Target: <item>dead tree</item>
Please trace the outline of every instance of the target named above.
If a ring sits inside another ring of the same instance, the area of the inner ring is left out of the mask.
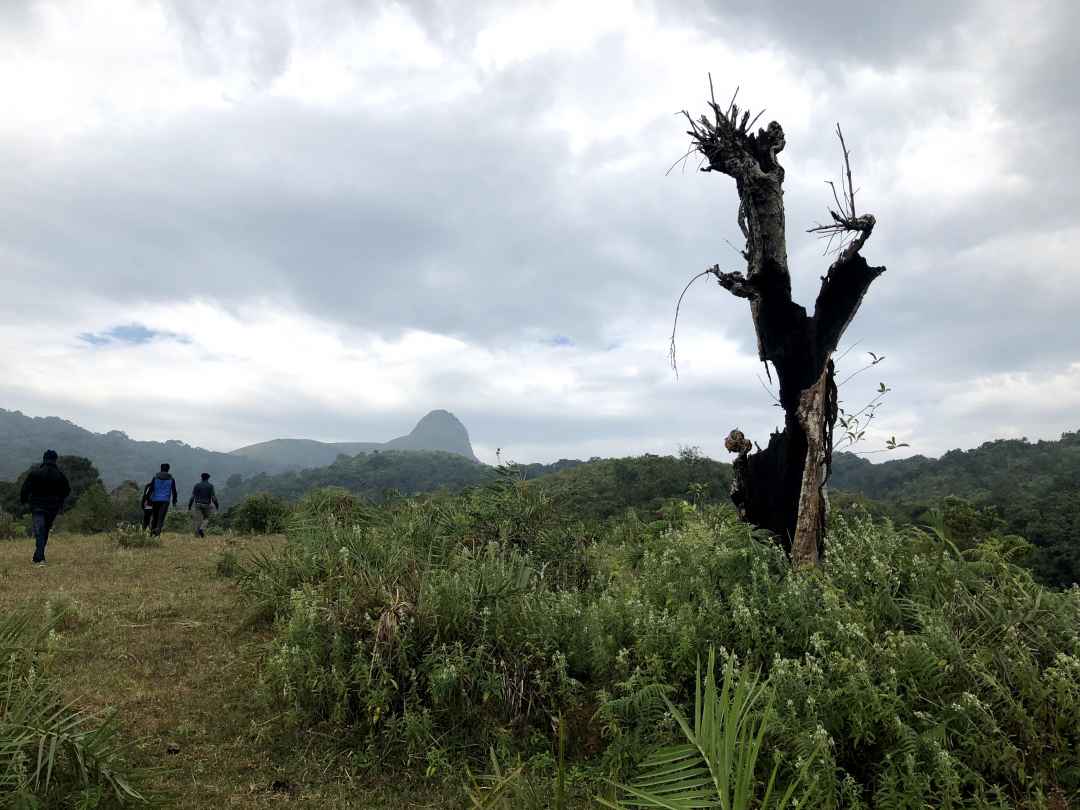
[[[837,396],[832,357],[843,334],[854,317],[869,286],[886,268],[869,266],[859,252],[874,229],[875,219],[871,214],[857,215],[848,152],[838,125],[837,129],[845,161],[840,193],[832,186],[836,209],[830,209],[831,223],[809,229],[829,240],[829,249],[836,257],[823,277],[812,315],[792,300],[786,245],[783,193],[784,170],[776,158],[786,144],[783,129],[775,120],[753,134],[749,111],[741,111],[733,98],[725,109],[710,99],[711,116],[690,117],[691,148],[703,157],[702,171],[724,173],[735,180],[739,201],[737,220],[745,239],[746,272],[722,272],[717,264],[706,270],[731,294],[749,301],[761,360],[777,372],[780,405],[784,412],[784,430],[772,433],[767,447],[752,453],[752,444],[737,428],[727,437],[726,448],[736,454],[731,495],[741,519],[774,533],[796,564],[816,564],[823,554],[833,428],[837,417]]]

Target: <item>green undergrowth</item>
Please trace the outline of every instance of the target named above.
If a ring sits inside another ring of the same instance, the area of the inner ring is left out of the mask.
[[[80,622],[78,604],[62,591],[51,595],[46,604],[47,623],[41,627],[29,612],[9,613],[0,620],[0,807],[33,810],[40,808],[101,808],[143,806],[161,803],[139,786],[149,774],[127,764],[130,743],[119,734],[115,717],[98,717],[63,699],[57,680],[50,675],[49,664],[61,642],[60,631],[73,628]]]
[[[577,521],[548,496],[526,482],[505,479],[458,496],[401,499],[376,508],[363,506],[341,491],[317,491],[296,509],[282,550],[256,558],[238,577],[254,614],[272,620],[275,633],[262,669],[262,694],[297,725],[326,726],[352,759],[453,780],[462,762],[521,762],[532,775],[554,772],[553,721],[563,718],[571,793],[586,795],[606,779],[626,780],[648,753],[681,737],[668,703],[692,707],[699,663],[713,648],[720,659],[760,673],[769,708],[758,780],[763,783],[778,763],[778,785],[801,773],[809,807],[954,808],[1058,807],[1062,797],[1080,798],[1080,590],[1046,590],[1010,560],[1020,550],[1015,540],[987,540],[961,552],[943,536],[842,518],[831,528],[826,563],[818,570],[792,571],[779,548],[740,525],[729,510],[670,501],[644,523],[632,511],[599,527]]]

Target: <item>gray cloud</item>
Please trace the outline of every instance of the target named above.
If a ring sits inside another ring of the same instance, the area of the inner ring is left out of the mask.
[[[796,54],[817,65],[837,67],[860,65],[890,66],[914,60],[947,61],[949,53],[976,10],[991,11],[992,7],[974,0],[960,0],[944,3],[933,0],[912,0],[902,3],[857,7],[842,2],[790,3],[779,0],[706,0],[702,2],[659,4],[659,9],[675,13],[683,23],[697,27],[722,40],[750,49],[770,48]]]
[[[454,336],[477,348],[534,346],[600,352],[638,332],[658,335],[654,364],[632,383],[644,407],[621,415],[593,415],[569,408],[556,392],[527,412],[509,413],[496,402],[476,402],[473,371],[454,369],[430,376],[424,406],[454,409],[484,443],[568,450],[595,440],[638,449],[672,441],[709,446],[736,421],[766,432],[771,412],[755,380],[672,382],[662,335],[676,296],[688,277],[714,261],[738,269],[734,188],[725,177],[666,171],[684,141],[673,111],[703,100],[703,75],[686,75],[686,91],[625,128],[618,117],[651,78],[626,36],[606,33],[584,50],[543,54],[502,67],[462,68],[473,89],[425,100],[415,68],[389,65],[379,76],[358,67],[364,89],[381,84],[411,88],[400,105],[313,104],[272,93],[317,29],[368,24],[385,5],[320,3],[300,30],[293,5],[164,4],[191,74],[248,87],[232,104],[196,107],[159,125],[94,129],[55,150],[28,133],[0,135],[0,257],[16,274],[1,281],[0,313],[15,319],[36,288],[63,289],[69,311],[107,301],[124,313],[98,323],[139,323],[142,309],[169,300],[213,300],[231,311],[267,303],[298,308],[318,319],[394,339],[412,328]],[[949,384],[1005,372],[1050,373],[1080,359],[1075,274],[1078,158],[1070,145],[1078,111],[1075,7],[1046,1],[1020,21],[1006,3],[900,3],[860,17],[843,3],[656,4],[660,24],[683,26],[725,44],[774,51],[815,97],[803,120],[778,115],[792,133],[786,152],[789,243],[797,294],[809,307],[829,261],[804,229],[823,216],[840,155],[831,128],[840,119],[855,151],[860,197],[880,222],[865,255],[890,269],[873,288],[847,337],[891,358],[882,368],[896,392],[889,408],[918,416],[923,451],[943,449],[955,433],[937,423],[934,407]],[[282,388],[227,415],[206,409],[221,436],[317,435],[321,438],[386,438],[408,429],[412,415],[325,413],[325,403]],[[495,5],[403,4],[450,61],[468,62],[480,28],[501,12]],[[755,343],[745,304],[702,284],[686,300],[684,328],[732,337],[750,355]],[[907,154],[926,154],[940,169],[916,184],[897,161]],[[590,396],[627,383],[602,377],[576,383]],[[1071,417],[1039,410],[1038,421],[1051,435]],[[92,326],[82,342],[124,341]],[[184,324],[152,323],[146,329],[185,334]],[[551,121],[569,109],[581,115],[574,125]],[[743,77],[716,76],[726,95]],[[747,104],[770,107],[774,100],[750,97]],[[987,430],[1001,419],[987,408]]]

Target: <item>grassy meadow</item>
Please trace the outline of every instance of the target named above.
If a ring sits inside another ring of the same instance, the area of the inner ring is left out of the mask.
[[[359,778],[330,755],[319,756],[327,747],[319,737],[295,731],[283,733],[255,696],[261,650],[270,637],[269,627],[247,624],[234,579],[218,575],[217,564],[226,548],[242,557],[252,550],[268,551],[282,544],[281,536],[195,539],[188,534],[165,534],[158,548],[119,548],[111,535],[60,534],[50,539],[46,568],[30,566],[33,544],[29,539],[0,541],[0,615],[24,609],[58,622],[59,640],[46,665],[59,680],[65,696],[96,712],[116,711],[123,737],[135,743],[129,758],[135,766],[162,769],[146,780],[147,786],[163,795],[163,806],[182,808],[259,808],[285,805],[301,808],[415,808],[451,806],[423,785],[401,787],[400,773],[384,779],[371,769]]]

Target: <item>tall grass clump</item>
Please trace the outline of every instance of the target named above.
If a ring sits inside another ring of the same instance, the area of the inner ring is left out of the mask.
[[[557,502],[523,481],[503,480],[459,496],[404,499],[376,508],[317,494],[295,513],[284,548],[256,559],[240,576],[245,592],[273,618],[276,633],[264,667],[265,687],[298,724],[327,723],[352,747],[367,746],[394,762],[448,762],[493,749],[504,762],[517,755],[550,760],[552,718],[565,717],[569,761],[625,783],[647,753],[686,736],[672,707],[689,715],[699,686],[698,664],[712,647],[724,661],[762,673],[772,700],[752,782],[762,787],[777,764],[776,785],[789,785],[803,772],[804,805],[826,808],[914,807],[969,808],[1044,807],[1053,793],[1080,798],[1080,592],[1046,590],[1010,560],[1021,550],[1014,539],[990,539],[962,552],[934,533],[904,532],[858,519],[836,521],[823,567],[793,572],[777,547],[734,520],[729,510],[672,503],[642,521],[632,512],[597,531],[562,513]],[[748,711],[748,723],[760,722],[765,702]]]
[[[0,806],[17,808],[134,806],[151,802],[137,785],[140,774],[125,764],[124,757],[127,747],[119,738],[113,719],[100,720],[65,701],[38,661],[38,653],[48,638],[28,614],[13,614],[0,618],[0,654],[4,658],[0,675]]]

